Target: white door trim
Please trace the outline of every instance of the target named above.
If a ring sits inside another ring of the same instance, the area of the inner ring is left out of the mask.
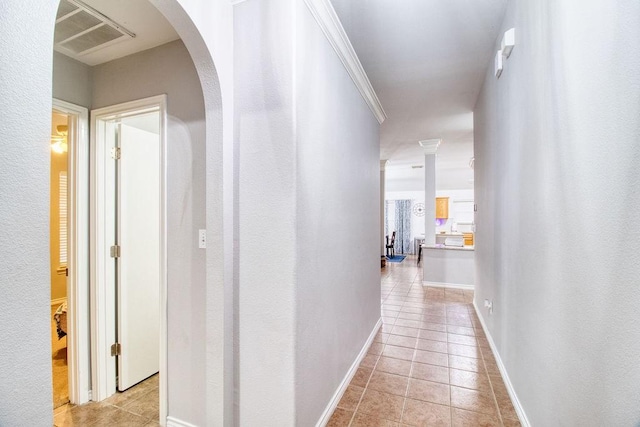
[[[160,406],[160,424],[165,426],[167,414],[167,306],[166,191],[166,143],[167,127],[166,94],[97,109],[92,111],[91,142],[94,148],[92,157],[91,214],[93,226],[91,230],[91,276],[93,285],[91,298],[92,316],[91,338],[92,344],[92,360],[93,400],[100,401],[115,393],[116,385],[116,372],[114,360],[110,354],[110,347],[115,341],[115,296],[112,286],[115,273],[108,249],[113,242],[113,235],[109,235],[110,224],[104,212],[107,193],[106,178],[110,172],[104,167],[110,154],[105,145],[104,138],[97,137],[104,131],[106,121],[116,118],[137,114],[142,110],[158,109],[160,114],[160,183],[160,247],[161,251],[160,264],[160,374],[159,402]]]
[[[88,302],[89,286],[89,146],[88,109],[83,107],[53,98],[52,104],[53,110],[69,115],[71,119],[68,136],[68,175],[69,179],[68,204],[68,242],[69,240],[67,293],[68,315],[67,330],[69,399],[74,404],[82,404],[90,401],[90,351],[89,328],[89,306]]]

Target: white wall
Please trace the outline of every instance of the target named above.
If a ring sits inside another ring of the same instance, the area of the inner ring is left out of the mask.
[[[379,216],[379,125],[335,52],[303,1],[296,1],[296,8],[296,140],[296,290],[296,411],[295,426],[315,425],[380,318]]]
[[[239,307],[238,319],[239,335],[239,380],[238,387],[239,425],[290,426],[295,425],[295,353],[296,229],[296,154],[294,84],[294,18],[293,3],[289,1],[246,1],[236,5],[234,10],[235,82],[235,113],[241,165],[239,172]]]
[[[494,315],[481,310],[520,401],[532,425],[637,425],[640,421],[640,323],[638,317],[640,262],[640,228],[636,214],[640,211],[640,145],[638,141],[640,117],[640,4],[635,0],[604,0],[582,1],[525,0],[509,3],[502,28],[516,27],[516,45],[499,80],[489,70],[475,109],[475,179],[477,211],[476,260],[476,302],[493,299]]]
[[[200,83],[192,60],[183,43],[179,40],[167,44],[97,66],[93,68],[93,109],[161,94],[167,94],[168,133],[167,138],[167,265],[168,331],[168,382],[173,386],[169,390],[169,415],[200,426],[205,423],[205,383],[202,373],[205,369],[205,272],[205,251],[197,248],[197,229],[205,229],[205,142],[204,103]],[[192,393],[182,392],[185,387]]]
[[[0,425],[52,426],[50,319],[49,234],[49,190],[50,132],[52,87],[51,83],[53,28],[56,5],[52,2],[45,2],[33,8],[25,6],[23,1],[2,1],[0,8],[3,23],[0,28],[0,115],[1,150],[0,166],[0,256],[3,261],[0,268],[0,322],[2,326],[0,352]]]
[[[205,327],[207,340],[204,344],[206,369],[204,375],[206,408],[192,406],[191,411],[206,411],[206,425],[233,425],[237,412],[234,402],[238,377],[236,367],[238,332],[237,327],[238,297],[238,197],[237,177],[239,166],[238,148],[234,125],[234,63],[233,4],[227,0],[148,0],[157,7],[174,27],[191,54],[203,88],[205,110],[206,144],[206,218],[207,240],[216,244],[209,244],[206,252]],[[176,392],[190,395],[188,384],[178,383]]]
[[[53,97],[58,99],[88,108],[91,108],[92,96],[92,67],[77,61],[62,54],[54,51],[53,54]]]

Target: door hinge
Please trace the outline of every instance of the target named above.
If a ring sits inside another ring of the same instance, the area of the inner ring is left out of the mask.
[[[119,343],[113,343],[111,347],[111,356],[120,356],[121,354],[121,344]]]
[[[120,246],[118,245],[114,245],[110,247],[110,256],[113,258],[119,258],[120,256]]]
[[[119,160],[121,157],[121,148],[119,147],[115,147],[111,148],[111,157],[116,160]]]

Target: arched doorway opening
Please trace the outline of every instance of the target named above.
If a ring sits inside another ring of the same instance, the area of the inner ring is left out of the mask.
[[[223,298],[216,298],[217,289],[224,287],[222,245],[202,250],[197,247],[197,232],[205,229],[210,241],[222,241],[224,225],[223,192],[222,106],[220,84],[210,51],[195,24],[177,0],[149,0],[175,30],[180,39],[97,64],[88,66],[91,86],[89,100],[77,101],[72,94],[56,93],[56,77],[69,68],[59,65],[68,59],[54,57],[54,97],[84,105],[91,110],[160,94],[167,93],[167,126],[165,162],[166,182],[166,219],[163,238],[166,242],[166,287],[161,293],[159,412],[162,425],[170,415],[175,419],[199,425],[219,416],[207,401],[221,397],[220,402],[226,400],[222,359],[231,339],[229,328],[224,325],[224,317],[216,314],[224,309]],[[90,321],[92,340],[104,332],[101,328],[110,324],[108,317],[100,317],[108,306],[103,303],[101,294],[92,291],[99,273],[94,269],[84,283],[80,279],[77,284],[85,292],[70,291],[79,298],[69,304],[70,323],[80,326]],[[95,352],[105,350],[89,343],[84,337],[75,337],[80,351],[70,351],[71,358],[90,359],[93,400],[102,399],[111,394],[112,389],[97,393],[102,381],[95,373],[102,369]],[[108,17],[112,13],[103,9],[103,5],[113,3],[94,0],[81,2],[62,0],[61,5],[85,5]],[[101,354],[104,363],[112,363],[107,354]],[[211,337],[222,337],[222,342],[212,342]],[[196,78],[185,82],[184,77],[189,74]],[[198,86],[197,90],[189,91],[195,80]],[[146,0],[139,0],[133,3],[140,7]],[[92,226],[101,225],[93,216]],[[189,61],[188,68],[179,67]]]

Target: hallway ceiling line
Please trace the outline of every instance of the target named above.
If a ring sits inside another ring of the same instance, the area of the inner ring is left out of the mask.
[[[384,122],[387,116],[384,110],[376,92],[354,48],[338,16],[329,0],[305,0],[306,4],[333,48],[337,54],[365,101],[380,124]]]
[[[388,116],[380,130],[380,159],[390,159],[388,179],[394,180],[394,169],[422,162],[423,152],[417,141],[437,138],[443,140],[439,149],[436,177],[439,188],[458,189],[473,189],[473,174],[467,165],[473,154],[473,109],[488,67],[493,60],[501,23],[506,9],[507,0],[404,0],[400,2],[387,0],[330,0]],[[417,186],[424,178],[416,171],[412,178],[407,178]]]

